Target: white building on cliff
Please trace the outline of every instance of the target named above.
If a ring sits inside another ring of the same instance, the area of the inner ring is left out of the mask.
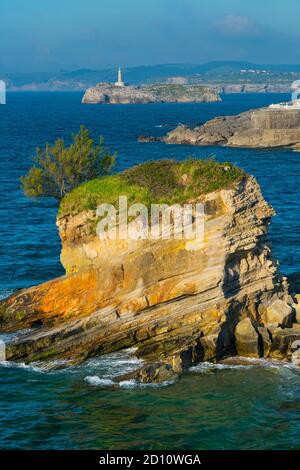
[[[285,102],[273,104],[272,104],[268,107],[272,109],[291,110],[299,110],[300,108],[300,99],[288,102]]]

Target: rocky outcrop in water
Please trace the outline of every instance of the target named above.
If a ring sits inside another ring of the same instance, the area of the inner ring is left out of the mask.
[[[298,348],[295,342],[300,340],[300,331],[297,298],[289,295],[287,280],[281,277],[272,258],[267,236],[268,225],[274,212],[264,199],[254,177],[246,176],[231,187],[198,196],[205,208],[205,236],[201,243],[183,239],[133,240],[101,240],[94,234],[95,212],[91,210],[72,214],[64,213],[57,221],[62,244],[61,260],[66,270],[65,276],[35,287],[19,291],[0,303],[1,332],[13,332],[26,329],[6,344],[6,360],[30,362],[40,360],[67,359],[76,363],[88,357],[120,350],[129,347],[136,347],[138,356],[145,360],[145,365],[139,370],[119,380],[131,378],[143,382],[168,380],[192,365],[202,361],[218,361],[235,355],[291,360]]]
[[[272,147],[293,146],[298,150],[300,146],[300,110],[295,109],[291,110],[281,109],[264,108],[262,109],[248,111],[235,116],[225,116],[217,117],[200,126],[192,128],[185,126],[179,126],[162,138],[157,139],[169,144],[213,145],[220,145],[232,147],[246,147],[265,148]],[[153,138],[140,137],[141,142],[151,141]]]
[[[100,83],[93,87],[87,89],[82,100],[83,104],[125,104],[167,102],[206,102],[221,101],[219,94],[207,87],[199,85],[180,85],[172,84],[152,85],[140,87],[126,86],[120,87],[107,83]]]

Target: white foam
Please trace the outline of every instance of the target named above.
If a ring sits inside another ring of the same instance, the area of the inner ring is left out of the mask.
[[[205,373],[209,371],[217,370],[232,369],[242,369],[251,367],[251,365],[231,364],[212,363],[208,362],[203,362],[189,368],[188,371],[190,372],[194,372]]]
[[[247,364],[243,366],[242,364],[239,366],[248,368],[249,366],[254,367],[254,366],[268,368],[280,370],[293,369],[295,369],[295,367],[291,362],[280,360],[264,358],[251,358],[237,357],[237,359],[240,359]]]
[[[159,388],[168,386],[173,385],[176,381],[177,380],[163,381],[165,382],[155,383],[141,383],[134,380],[127,380],[125,381],[121,381],[118,385],[122,388],[128,389],[141,388],[148,388],[146,387],[155,388]]]
[[[68,360],[55,360],[46,362],[40,361],[34,362],[27,364],[23,362],[9,361],[1,361],[0,366],[3,367],[21,369],[42,373],[51,372],[59,372],[63,370],[68,364]],[[60,368],[60,370],[57,369]]]
[[[29,370],[37,372],[43,372],[43,369],[39,368],[35,363],[28,364],[22,363],[24,362],[6,361],[2,361],[0,364],[1,367],[13,368],[17,368],[22,369]]]
[[[105,378],[109,378],[113,380],[114,378],[124,374],[135,370],[140,367],[144,362],[140,359],[139,359],[133,355],[136,351],[136,347],[131,349],[110,354],[91,359],[81,366],[86,371],[88,376],[92,376],[97,375]]]
[[[88,383],[93,386],[111,386],[116,384],[112,381],[113,380],[97,377],[99,376],[86,376],[84,380]]]
[[[123,388],[135,388],[139,386],[140,384],[138,383],[134,380],[127,380],[119,382],[119,386]]]
[[[13,290],[9,289],[1,289],[0,292],[0,300],[4,299],[10,296],[13,292]]]
[[[171,380],[170,380],[157,383],[152,383],[140,384],[141,387],[148,387],[157,388],[166,387],[175,384],[177,380],[175,379]]]
[[[294,365],[290,362],[286,362],[273,359],[255,358],[235,357],[237,363],[217,363],[203,362],[191,367],[188,371],[193,372],[205,373],[211,371],[217,370],[236,369],[247,369],[255,367],[261,367],[265,368],[276,369],[277,371],[284,372],[284,370],[297,370],[297,366]],[[239,364],[238,362],[240,359],[243,363]]]

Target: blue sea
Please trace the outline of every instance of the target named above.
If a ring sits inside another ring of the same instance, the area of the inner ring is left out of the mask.
[[[204,364],[194,367],[175,382],[156,386],[137,386],[127,381],[116,387],[113,377],[140,365],[132,349],[115,354],[93,359],[80,366],[49,369],[40,364],[29,365],[4,363],[0,365],[0,449],[7,449],[229,449],[300,449],[300,372],[291,366],[273,363],[251,363],[247,366],[231,366]],[[108,146],[118,152],[117,171],[151,159],[170,158],[181,160],[191,156],[198,158],[214,157],[220,161],[231,161],[255,176],[261,185],[265,198],[273,205],[277,214],[272,223],[270,233],[274,256],[279,259],[281,272],[287,274],[300,271],[300,244],[298,239],[300,231],[300,154],[288,149],[258,150],[168,145],[159,142],[143,144],[136,141],[139,135],[163,135],[180,123],[194,126],[218,115],[229,115],[288,99],[285,95],[225,95],[221,103],[130,105],[81,105],[81,93],[28,93],[8,93],[7,104],[0,108],[0,298],[5,297],[17,289],[41,283],[65,273],[59,261],[60,243],[55,224],[57,205],[52,199],[30,200],[23,196],[19,179],[30,167],[36,148],[61,137],[70,142],[70,133],[78,131],[80,124],[86,125],[96,139],[102,134]]]

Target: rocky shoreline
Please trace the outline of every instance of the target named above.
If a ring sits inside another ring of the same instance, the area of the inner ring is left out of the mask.
[[[0,332],[6,333],[29,329],[6,344],[6,360],[27,362],[63,359],[77,363],[87,358],[131,347],[137,347],[137,355],[145,361],[142,368],[120,379],[132,378],[141,382],[169,380],[189,367],[202,361],[221,361],[229,357],[267,358],[300,363],[300,296],[290,291],[287,279],[281,276],[277,264],[273,259],[267,236],[268,226],[274,211],[266,202],[254,177],[246,176],[230,187],[198,196],[205,208],[205,238],[203,244],[192,246],[187,240],[100,240],[92,230],[95,211],[82,211],[77,214],[65,213],[58,216],[57,223],[62,243],[61,260],[66,270],[65,276],[35,287],[19,291],[0,303]]]
[[[170,144],[186,144],[202,146],[219,145],[231,147],[265,148],[286,147],[291,147],[298,151],[300,147],[300,109],[285,110],[287,109],[261,108],[262,109],[252,110],[233,116],[221,116],[208,121],[204,124],[193,128],[181,125],[163,137],[154,137],[140,136],[138,141],[142,142],[161,141]]]
[[[125,86],[121,87],[115,86],[109,83],[100,83],[95,86],[87,89],[81,103],[88,104],[142,104],[164,102],[170,103],[175,102],[212,102],[221,101],[220,95],[215,91],[203,85],[183,85],[167,84],[143,86]]]
[[[257,93],[261,94],[270,93],[276,93],[289,94],[291,91],[291,85],[288,81],[284,83],[274,81],[273,83],[266,82],[262,83],[248,83],[247,81],[243,83],[215,83],[211,82],[208,86],[219,93],[230,94],[246,94]]]

